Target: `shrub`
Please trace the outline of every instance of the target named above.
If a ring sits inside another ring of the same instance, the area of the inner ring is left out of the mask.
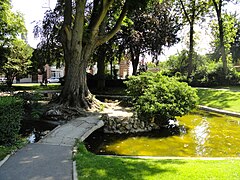
[[[38,120],[42,115],[44,111],[43,107],[42,106],[39,102],[43,97],[42,96],[40,93],[31,93],[27,92],[23,91],[25,92],[20,92],[16,94],[15,93],[15,97],[19,98],[23,100],[24,116],[25,119],[30,120],[28,119],[34,120]]]
[[[228,72],[226,76],[224,76],[221,62],[216,63],[214,62],[210,62],[212,63],[208,63],[197,68],[197,70],[193,73],[192,78],[189,83],[194,86],[206,86],[210,87],[212,86],[231,85],[239,85],[240,81],[240,77],[238,72],[237,72],[235,68],[230,65],[228,65]]]
[[[140,119],[148,121],[150,120],[160,125],[167,124],[168,120],[173,119],[177,116],[181,116],[187,113],[195,107],[198,99],[195,89],[193,89],[185,83],[177,81],[176,78],[171,78],[163,75],[159,73],[153,73],[147,72],[149,73],[144,73],[138,76],[132,76],[127,83],[128,94],[132,96],[134,109],[136,110]]]
[[[0,144],[4,145],[8,144],[12,144],[16,142],[20,128],[20,123],[22,119],[23,109],[23,104],[22,100],[12,97],[0,97],[0,140]]]

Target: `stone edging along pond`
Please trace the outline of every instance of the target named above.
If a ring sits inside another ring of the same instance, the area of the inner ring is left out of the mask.
[[[120,133],[118,134],[127,133],[133,133],[144,132],[148,132],[154,129],[159,129],[159,127],[154,123],[150,123],[142,121],[139,119],[138,119],[136,115],[128,116],[110,116],[107,114],[103,114],[101,118],[101,119],[104,123],[104,129],[103,129],[105,133]]]
[[[101,118],[104,122],[104,132],[107,133],[133,133],[144,132],[148,132],[152,130],[159,129],[159,127],[154,123],[152,123],[144,122],[139,119],[138,119],[137,115],[132,113],[127,115],[121,114],[115,114],[117,115],[112,114],[104,113]],[[240,113],[232,112],[224,110],[213,108],[205,106],[199,105],[199,109],[202,110],[210,112],[214,112],[216,113],[223,114],[231,116],[240,117]]]

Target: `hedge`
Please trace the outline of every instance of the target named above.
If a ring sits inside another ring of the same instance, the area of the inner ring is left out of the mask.
[[[16,142],[20,128],[20,124],[23,116],[23,102],[22,100],[15,97],[0,97],[0,143],[2,145],[6,145],[13,144]]]

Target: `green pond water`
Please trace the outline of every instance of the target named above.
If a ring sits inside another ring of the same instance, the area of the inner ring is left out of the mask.
[[[97,134],[93,134],[87,141],[87,147],[92,151],[98,154],[136,155],[141,156],[170,156],[193,157],[240,157],[240,118],[199,111],[177,118],[181,127],[179,133],[175,133],[166,128],[161,130],[149,133],[145,133],[134,135],[127,135]]]

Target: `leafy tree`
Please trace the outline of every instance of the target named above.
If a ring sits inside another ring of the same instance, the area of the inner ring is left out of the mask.
[[[60,5],[58,2],[54,10],[50,10],[46,11],[44,18],[42,22],[38,22],[34,28],[34,33],[35,37],[40,37],[41,41],[38,45],[36,49],[34,51],[32,60],[34,65],[32,69],[33,73],[39,72],[38,73],[43,75],[42,78],[42,82],[43,84],[46,78],[46,74],[45,65],[48,64],[50,65],[54,63],[58,66],[56,67],[62,66],[60,65],[64,63],[63,56],[63,49],[59,36],[60,31],[63,21],[62,16],[63,18],[63,11],[59,5]]]
[[[224,39],[224,43],[225,53],[228,54],[230,53],[231,44],[233,44],[236,38],[237,32],[237,26],[236,28],[237,22],[237,18],[232,15],[231,15],[224,13],[222,16],[223,21]],[[214,39],[213,44],[214,48],[215,46],[214,59],[215,57],[218,61],[221,57],[221,45],[219,37],[219,24],[213,21],[212,30]]]
[[[230,1],[231,0],[212,0],[213,5],[217,16],[218,25],[219,35],[220,44],[219,46],[222,60],[223,66],[223,74],[226,75],[227,73],[227,58],[225,44],[224,40],[225,32],[224,33],[223,17],[222,12],[223,14],[223,7],[226,3]]]
[[[106,77],[105,76],[106,70],[105,68],[107,63],[110,63],[110,75],[112,79],[114,76],[114,72],[113,74],[114,68],[113,70],[114,65],[113,65],[116,61],[120,62],[122,55],[121,45],[120,47],[118,43],[119,42],[115,39],[117,38],[112,38],[107,42],[98,47],[95,52],[93,58],[96,62],[97,60],[97,78],[98,82],[97,87],[99,90],[103,90],[105,87],[105,81]]]
[[[31,50],[23,40],[19,40],[18,38],[20,35],[22,39],[25,39],[26,31],[23,18],[21,14],[12,12],[12,8],[9,0],[4,0],[0,2],[0,35],[0,71],[6,74],[7,78],[8,78],[7,82],[10,87],[11,85],[14,77],[21,74],[26,72],[26,68],[28,68],[29,62],[27,62],[29,58],[29,55]],[[25,67],[22,66],[24,65]]]
[[[23,41],[24,40],[18,39],[16,39],[12,41],[12,44],[10,48],[9,46],[9,53],[5,62],[2,68],[2,71],[6,74],[7,80],[7,85],[10,86],[12,85],[14,77],[19,77],[24,75],[27,74],[29,67],[30,69],[31,63],[30,59],[32,55],[32,48]]]
[[[134,1],[129,0],[123,1],[117,1],[119,5],[117,20],[113,22],[112,21],[113,27],[107,31],[104,27],[105,32],[100,32],[100,27],[106,17],[108,22],[107,14],[113,6],[112,6],[115,1],[111,0],[95,0],[91,1],[81,0],[60,0],[58,1],[64,8],[64,20],[63,25],[61,31],[61,41],[63,46],[65,63],[67,68],[66,71],[67,74],[65,79],[65,83],[58,102],[66,106],[89,108],[91,108],[92,98],[91,94],[87,86],[86,79],[86,68],[93,52],[98,46],[104,43],[113,37],[117,32],[120,28],[122,22],[127,12],[133,8],[136,8],[142,5],[142,9],[147,1]]]
[[[164,2],[156,1],[152,1],[148,6],[145,11],[140,10],[136,10],[127,17],[130,19],[127,23],[127,25],[122,27],[121,31],[118,34],[119,38],[121,38],[122,42],[123,49],[127,49],[130,55],[132,63],[133,69],[133,75],[137,75],[137,68],[139,63],[139,59],[140,55],[146,53],[146,52],[150,53],[155,56],[161,54],[163,46],[167,46],[169,47],[177,42],[178,42],[177,33],[181,26],[178,22],[178,19],[172,8],[172,3],[169,1],[162,1]]]
[[[10,42],[19,36],[25,37],[26,33],[26,29],[25,27],[23,18],[21,14],[12,12],[12,8],[9,0],[2,0],[0,3],[0,47],[2,47],[2,48],[9,45]]]
[[[168,60],[161,63],[164,63],[164,68],[163,66],[162,70],[167,72],[164,73],[170,76],[175,76],[177,75],[186,76],[188,71],[188,50],[184,49],[182,51],[175,55],[169,56]],[[206,66],[206,65],[210,60],[208,56],[206,55],[201,55],[194,52],[193,55],[193,71],[192,75],[197,74],[195,72],[202,66]],[[190,78],[187,80],[191,80]],[[192,78],[194,76],[191,76],[191,77]]]
[[[202,18],[204,14],[208,9],[208,2],[204,0],[191,0],[190,2],[187,0],[180,0],[180,4],[183,14],[184,20],[189,26],[189,44],[188,63],[188,76],[190,76],[192,74],[193,70],[193,64],[194,46],[194,26],[200,18]]]
[[[240,46],[240,22],[236,22],[235,27],[236,25],[236,35],[232,43],[231,44],[230,51],[232,55],[232,60],[234,64],[235,62],[235,64],[239,62],[240,58],[240,50],[239,52]]]

